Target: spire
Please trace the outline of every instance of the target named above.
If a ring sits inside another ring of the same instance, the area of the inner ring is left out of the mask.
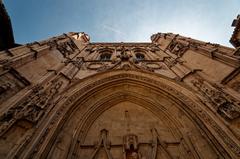
[[[13,32],[11,22],[5,7],[2,0],[0,0],[0,29],[1,27],[0,32],[0,51],[3,50],[11,48],[15,46]]]

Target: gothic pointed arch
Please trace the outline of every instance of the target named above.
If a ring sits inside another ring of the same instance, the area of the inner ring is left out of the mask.
[[[240,149],[237,142],[229,129],[225,125],[220,122],[220,118],[206,108],[192,90],[185,85],[165,77],[145,72],[129,70],[130,71],[118,70],[96,74],[74,84],[67,90],[61,94],[62,101],[58,103],[50,113],[49,117],[39,128],[41,131],[29,145],[34,145],[34,149],[30,148],[21,155],[21,157],[47,158],[91,158],[91,156],[102,155],[109,156],[116,156],[122,158],[152,158],[156,159],[161,158],[215,158],[213,157],[233,158],[239,155]],[[108,135],[100,136],[103,129]],[[125,111],[131,120],[126,119]]]
[[[90,42],[90,37],[84,33],[71,32],[46,40],[32,43],[0,52],[0,67],[0,158],[21,158],[26,159],[30,158],[89,159],[110,159],[114,158],[133,159],[165,159],[180,158],[184,159],[193,158],[201,159],[210,158],[240,158],[240,96],[238,87],[240,78],[240,60],[238,56],[239,49],[228,48],[217,44],[208,43],[170,33],[158,33],[151,36],[152,42],[140,43],[112,43]]]

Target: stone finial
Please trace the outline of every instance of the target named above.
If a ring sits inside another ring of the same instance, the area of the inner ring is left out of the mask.
[[[236,19],[234,19],[232,23],[232,27],[236,27],[235,28],[233,32],[231,39],[230,38],[230,42],[235,48],[236,46],[236,48],[240,46],[240,15],[238,15]]]
[[[90,41],[90,36],[87,34],[83,32],[82,32],[78,33],[78,34],[73,36],[73,39],[74,37],[77,41],[78,40],[82,41],[86,43]]]

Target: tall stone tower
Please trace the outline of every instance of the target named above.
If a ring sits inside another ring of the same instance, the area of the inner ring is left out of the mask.
[[[237,49],[200,41],[170,33],[158,33],[151,36],[152,43],[92,43],[89,36],[84,33],[68,33],[43,41],[35,42],[0,52],[0,158],[19,158],[23,159],[34,158],[49,158],[97,159],[173,159],[178,158],[185,159],[240,158],[240,57],[238,45],[239,37],[239,25],[236,26],[232,40]],[[234,23],[239,24],[239,18]]]

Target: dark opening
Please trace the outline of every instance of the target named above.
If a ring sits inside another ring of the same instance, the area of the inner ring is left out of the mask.
[[[138,53],[135,55],[137,60],[144,60],[145,56],[141,53]]]
[[[107,53],[102,54],[100,56],[100,60],[102,61],[106,61],[111,59],[111,54]]]

